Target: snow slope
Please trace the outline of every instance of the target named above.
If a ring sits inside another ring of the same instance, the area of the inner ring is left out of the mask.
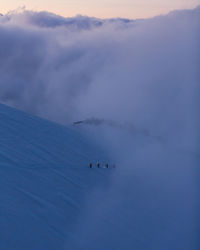
[[[103,180],[105,183],[106,178],[101,170],[92,171],[87,167],[90,161],[95,162],[99,157],[103,158],[101,151],[97,149],[79,133],[75,131],[29,115],[2,105],[0,105],[0,188],[1,192],[0,199],[0,250],[20,250],[35,249],[39,250],[52,249],[73,249],[70,245],[69,238],[78,240],[78,236],[71,234],[72,228],[76,223],[81,212],[84,208],[84,204],[86,197],[92,188],[100,184]]]
[[[29,115],[0,104],[0,194],[0,250],[7,250],[52,250],[149,250],[198,250],[198,217],[197,202],[198,198],[197,179],[199,173],[197,169],[199,160],[197,155],[175,150],[161,145],[149,143],[144,144],[145,137],[142,144],[130,147],[133,158],[125,157],[125,153],[119,144],[116,169],[88,169],[88,162],[100,160],[107,161],[107,152],[105,152],[78,129],[67,128],[45,120]],[[119,149],[124,157],[120,157]],[[127,157],[131,152],[126,152]]]

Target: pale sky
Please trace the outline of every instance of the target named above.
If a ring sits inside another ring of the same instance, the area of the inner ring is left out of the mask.
[[[2,2],[0,5],[0,13],[4,14],[11,10],[24,6],[29,10],[39,11],[43,10],[55,13],[66,17],[73,16],[78,14],[102,18],[118,17],[131,18],[133,19],[138,18],[145,18],[167,13],[172,10],[177,9],[184,9],[193,8],[200,4],[200,0],[5,0],[0,0]]]

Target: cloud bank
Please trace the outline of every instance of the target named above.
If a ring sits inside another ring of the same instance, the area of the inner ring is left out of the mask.
[[[132,20],[120,19],[104,20],[80,16],[72,18],[64,18],[47,12],[15,11],[0,17],[0,101],[28,112],[59,122],[67,124],[77,119],[85,119],[93,116],[111,120],[133,122],[135,126],[148,129],[154,134],[176,137],[182,141],[182,133],[192,134],[196,124],[199,81],[199,32],[200,7],[193,10],[177,11],[167,15],[145,20]],[[189,136],[191,140],[195,140],[194,136]]]

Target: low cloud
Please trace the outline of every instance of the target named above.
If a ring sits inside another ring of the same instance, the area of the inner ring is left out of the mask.
[[[199,32],[200,7],[193,10],[177,11],[165,16],[160,16],[145,20],[112,19],[108,20],[79,16],[72,18],[64,18],[51,13],[27,11],[23,10],[11,12],[6,15],[0,17],[0,101],[4,103],[42,117],[66,124],[88,117],[102,117],[107,120],[132,123],[138,128],[145,128],[153,134],[170,138],[174,141],[194,145],[195,138],[199,81]]]
[[[200,7],[193,10],[177,11],[165,16],[160,16],[145,20],[134,20],[118,19],[105,20],[80,16],[72,18],[65,18],[50,13],[19,10],[0,17],[0,101],[4,103],[42,117],[66,124],[88,117],[102,117],[107,120],[132,123],[138,128],[145,128],[153,134],[162,135],[184,143],[184,139],[189,135],[186,141],[194,142],[197,110],[199,75],[199,32]]]

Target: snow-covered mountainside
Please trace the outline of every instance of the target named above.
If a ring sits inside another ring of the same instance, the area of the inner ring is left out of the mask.
[[[178,151],[153,143],[145,143],[145,136],[143,140],[143,144],[131,149],[134,153],[132,158],[121,157],[121,163],[116,156],[117,164],[116,169],[89,168],[89,163],[99,160],[104,163],[109,161],[105,152],[78,129],[67,128],[8,107],[0,105],[0,198],[0,249],[7,250],[100,250],[198,250],[197,233],[198,220],[197,201],[197,176],[198,156],[187,152]]]
[[[55,249],[74,249],[71,242],[77,241],[79,237],[73,231],[81,215],[84,211],[86,199],[93,190],[99,185],[105,184],[108,176],[100,169],[91,170],[88,166],[90,162],[95,162],[100,158],[105,160],[103,152],[88,141],[79,133],[74,130],[40,119],[2,105],[0,105],[0,250],[23,250],[32,249],[36,250]]]

